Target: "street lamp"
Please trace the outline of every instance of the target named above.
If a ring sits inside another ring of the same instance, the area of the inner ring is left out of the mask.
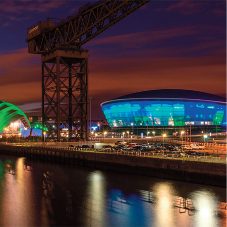
[[[132,129],[132,135],[133,133],[133,125],[135,124],[131,123]]]
[[[205,139],[209,138],[208,137],[205,133],[203,136],[204,140],[204,158],[205,156]]]
[[[182,143],[182,153],[183,151],[183,134],[186,132],[182,131],[181,130]]]
[[[90,138],[91,136],[91,129],[92,131],[91,126],[91,101],[92,97],[89,97],[90,101]]]
[[[155,131],[152,131],[153,136],[155,139]],[[155,141],[153,138],[153,143]]]
[[[128,143],[129,141],[129,131],[127,131],[128,137]]]
[[[44,136],[44,141],[45,143],[45,138],[46,132],[43,132]]]
[[[21,133],[17,134],[19,135],[19,144],[20,142]]]
[[[96,134],[95,132],[95,142],[96,140],[97,132]]]
[[[124,136],[125,132],[123,132],[123,143],[124,141]]]
[[[148,136],[150,132],[147,131],[147,144],[148,142]]]
[[[105,136],[107,133],[105,130],[104,135],[104,139],[105,141]]]
[[[164,152],[164,139],[166,136],[166,134],[161,135],[163,136],[163,154]]]

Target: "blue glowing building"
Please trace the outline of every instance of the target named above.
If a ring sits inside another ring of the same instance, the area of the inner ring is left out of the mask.
[[[161,90],[157,90],[145,91],[131,94],[120,97],[113,100],[107,101],[101,104],[102,109],[110,127],[122,128],[129,127],[163,127],[170,126],[168,127],[183,126],[213,126],[226,127],[226,98],[215,95],[197,91],[174,89],[163,89]]]

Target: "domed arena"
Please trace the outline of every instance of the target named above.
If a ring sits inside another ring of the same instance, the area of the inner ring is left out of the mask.
[[[5,128],[9,126],[10,126],[10,124],[14,122],[19,120],[23,123],[24,127],[29,128],[30,128],[30,124],[28,120],[28,119],[22,110],[21,110],[16,106],[10,103],[2,101],[0,101],[0,133],[2,133]]]
[[[212,127],[217,126],[222,127],[226,126],[226,98],[219,96],[207,93],[197,91],[176,89],[164,89],[160,90],[154,90],[146,91],[130,94],[102,103],[101,107],[110,127],[122,128],[141,127],[167,127],[188,126],[190,125],[194,127],[203,126],[207,126]]]

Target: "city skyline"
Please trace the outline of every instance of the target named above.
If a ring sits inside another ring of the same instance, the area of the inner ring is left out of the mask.
[[[226,97],[226,75],[225,52],[226,48],[225,37],[225,16],[225,1],[184,1],[151,1],[143,7],[122,20],[83,46],[90,51],[89,64],[89,94],[92,98],[92,119],[104,119],[100,104],[105,101],[124,95],[147,90],[166,89],[184,89],[201,91]],[[18,106],[28,115],[41,114],[41,56],[28,54],[26,39],[27,28],[38,21],[51,17],[64,19],[77,12],[79,8],[87,2],[84,1],[9,1],[0,1],[1,34],[0,65],[0,99]]]

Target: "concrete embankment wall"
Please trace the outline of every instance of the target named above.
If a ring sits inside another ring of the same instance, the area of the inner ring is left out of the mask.
[[[28,158],[52,162],[69,164],[74,165],[78,165],[102,169],[138,174],[147,176],[164,178],[169,179],[216,186],[222,187],[226,187],[226,165],[219,163],[213,163],[193,161],[156,158],[136,156],[131,156],[119,154],[112,154],[76,151],[70,151],[58,149],[26,147],[0,146],[0,153],[10,155],[26,157]]]

